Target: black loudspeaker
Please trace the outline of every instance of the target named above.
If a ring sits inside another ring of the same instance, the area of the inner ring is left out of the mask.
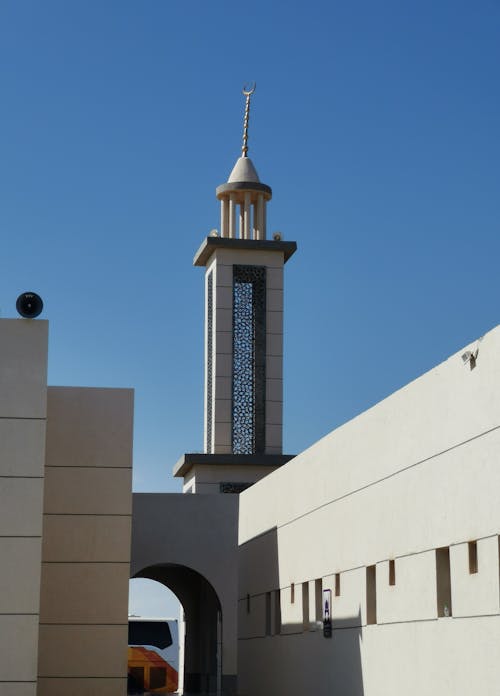
[[[24,318],[32,319],[38,317],[41,313],[43,309],[43,302],[41,298],[38,294],[30,292],[25,292],[18,297],[16,303],[16,308],[19,314]]]

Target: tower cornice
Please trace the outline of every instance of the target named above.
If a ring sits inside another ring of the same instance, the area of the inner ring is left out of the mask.
[[[244,467],[246,466],[279,468],[293,459],[296,455],[284,454],[252,454],[248,455],[242,454],[215,454],[185,453],[177,462],[173,468],[173,477],[185,477],[190,470],[196,466],[225,466],[235,468]]]
[[[223,249],[270,251],[281,252],[284,256],[285,264],[297,249],[297,243],[294,241],[272,240],[261,240],[230,238],[214,237],[209,236],[205,238],[195,255],[193,261],[193,265],[202,267],[206,265],[212,255],[216,250]]]

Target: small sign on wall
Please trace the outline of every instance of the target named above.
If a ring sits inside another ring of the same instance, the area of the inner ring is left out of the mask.
[[[326,638],[331,638],[332,636],[331,606],[332,597],[332,593],[331,589],[323,589],[323,636]]]

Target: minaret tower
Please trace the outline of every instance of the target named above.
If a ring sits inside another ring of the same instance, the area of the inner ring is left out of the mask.
[[[267,204],[272,198],[271,188],[261,182],[248,153],[248,129],[251,97],[255,90],[255,85],[242,91],[246,98],[244,118],[242,152],[225,183],[216,188],[216,195],[221,204],[220,234],[214,231],[203,242],[194,258],[194,266],[205,266],[205,401],[204,454],[185,454],[176,465],[173,474],[184,478],[184,492],[203,493],[237,493],[288,461],[292,455],[282,455],[283,351],[283,266],[296,250],[296,243],[282,240],[277,232],[271,241],[266,238]]]

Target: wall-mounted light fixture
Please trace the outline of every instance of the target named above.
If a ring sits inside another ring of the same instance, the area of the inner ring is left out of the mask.
[[[461,355],[464,364],[468,364],[471,370],[476,367],[477,358],[479,350],[477,347],[475,351],[467,351]]]

